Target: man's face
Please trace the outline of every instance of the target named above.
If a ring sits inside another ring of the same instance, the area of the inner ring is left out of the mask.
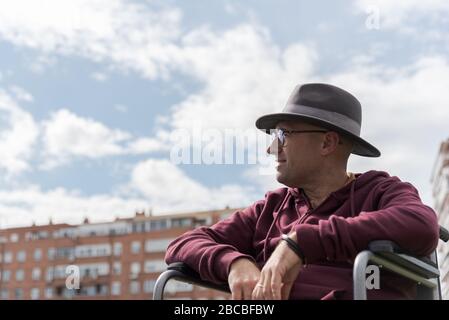
[[[315,175],[319,171],[322,164],[322,157],[320,154],[320,148],[323,138],[323,133],[318,132],[308,133],[297,133],[285,134],[284,146],[281,147],[279,141],[273,141],[267,152],[276,156],[278,163],[276,167],[277,173],[277,181],[289,187],[299,187],[304,184],[309,183]],[[276,127],[277,129],[294,130],[326,130],[324,129],[307,123],[296,121],[285,121],[279,123]]]

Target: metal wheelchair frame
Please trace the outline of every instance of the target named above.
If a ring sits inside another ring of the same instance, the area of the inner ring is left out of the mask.
[[[440,276],[436,249],[429,257],[417,257],[409,254],[397,246],[394,242],[385,240],[378,240],[370,243],[367,250],[361,251],[355,258],[353,269],[353,295],[354,300],[367,300],[366,275],[366,269],[369,264],[373,264],[412,280],[417,283],[417,299],[428,300],[442,300],[441,292]],[[164,296],[164,290],[168,281],[172,279],[212,289],[230,293],[229,286],[225,283],[221,284],[217,284],[202,280],[196,272],[183,262],[176,262],[168,266],[167,270],[160,274],[155,285],[153,295],[153,300],[163,300]],[[446,243],[449,239],[449,231],[440,225],[440,239]]]

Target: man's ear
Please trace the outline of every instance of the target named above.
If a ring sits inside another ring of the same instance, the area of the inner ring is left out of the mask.
[[[338,145],[341,141],[339,134],[331,131],[324,134],[324,135],[321,146],[321,154],[325,156],[330,154],[335,151]]]

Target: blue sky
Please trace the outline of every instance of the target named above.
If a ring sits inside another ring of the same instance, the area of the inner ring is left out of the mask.
[[[191,132],[201,124],[202,131],[217,128],[219,132],[245,130],[254,136],[250,139],[266,139],[254,127],[254,122],[259,115],[281,110],[294,85],[315,81],[329,82],[346,88],[361,100],[363,107],[362,135],[382,151],[382,158],[370,159],[352,156],[348,170],[359,173],[371,169],[384,170],[414,184],[427,204],[432,205],[430,176],[440,143],[448,137],[449,102],[448,25],[449,6],[445,1],[433,0],[424,3],[414,0],[404,2],[355,0],[351,1],[145,1],[106,0],[36,1],[6,1],[0,0],[0,146],[4,153],[0,160],[0,227],[47,223],[50,217],[56,222],[80,223],[86,215],[93,221],[104,221],[133,215],[134,211],[152,208],[154,214],[246,206],[263,196],[266,191],[278,187],[272,170],[261,170],[261,164],[175,164],[169,154],[177,143],[172,136],[178,132]],[[246,154],[263,154],[264,143],[257,143],[257,150],[246,150]],[[213,139],[210,146],[221,145]]]

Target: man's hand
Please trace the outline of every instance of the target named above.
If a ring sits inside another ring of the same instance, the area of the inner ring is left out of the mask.
[[[229,274],[228,279],[229,286],[231,290],[233,300],[251,300],[253,290],[260,277],[260,271],[258,267],[254,263],[254,262],[246,258],[239,258],[234,261],[231,265]]]
[[[280,242],[262,269],[259,281],[253,291],[252,297],[253,299],[262,300],[262,299],[271,300],[288,299],[291,288],[294,283],[303,264],[303,261],[298,257],[294,251],[290,249],[285,241],[280,241]],[[296,234],[291,234],[290,237],[296,241]]]

